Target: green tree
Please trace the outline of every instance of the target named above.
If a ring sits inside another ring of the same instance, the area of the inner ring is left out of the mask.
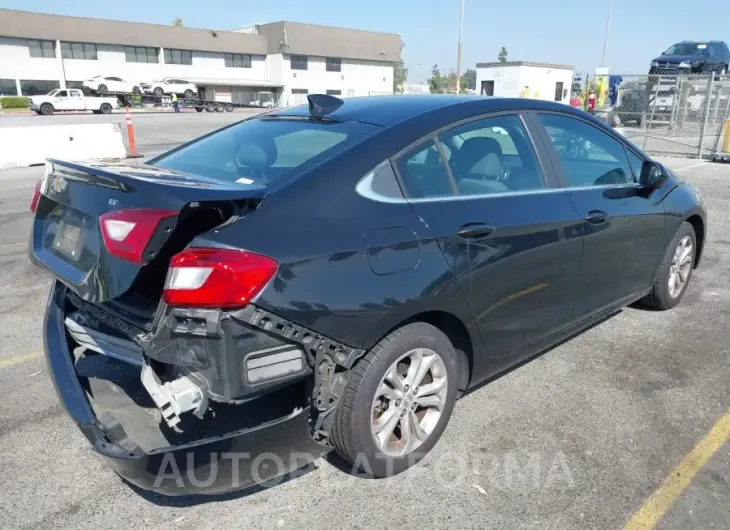
[[[508,51],[507,51],[506,47],[502,46],[499,52],[498,57],[498,61],[502,63],[506,62],[507,60]]]
[[[173,21],[172,25],[176,27],[184,27],[184,23],[182,19],[179,17],[175,17]]]
[[[405,66],[402,55],[402,52],[405,45],[401,41],[401,55],[399,60],[394,66],[393,85],[393,89],[394,93],[403,93],[405,84],[407,80],[408,74],[408,70]]]
[[[466,89],[476,90],[476,70],[472,69],[467,69],[462,76],[460,80],[460,88],[463,93]]]
[[[441,75],[438,65],[434,64],[432,68],[432,74],[428,81],[430,93],[444,93],[445,88],[447,79]]]

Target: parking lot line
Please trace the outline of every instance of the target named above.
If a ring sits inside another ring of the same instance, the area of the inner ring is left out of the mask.
[[[43,355],[43,352],[35,352],[28,354],[20,355],[0,360],[0,368],[2,368],[10,366],[39,358]]]
[[[729,408],[708,433],[664,480],[661,484],[626,524],[625,530],[641,530],[654,528],[671,506],[688,486],[699,471],[708,461],[730,438],[730,410]]]

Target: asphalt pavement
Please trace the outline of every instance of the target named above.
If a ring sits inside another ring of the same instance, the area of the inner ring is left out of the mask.
[[[327,459],[319,459],[308,473],[270,488],[210,499],[192,497],[166,498],[134,489],[125,483],[94,453],[60,406],[42,358],[42,319],[50,278],[28,262],[26,244],[30,220],[28,205],[40,168],[0,171],[0,484],[0,528],[335,528],[618,528],[625,524],[668,477],[685,472],[684,459],[730,407],[729,346],[730,166],[675,159],[668,162],[702,192],[709,210],[710,224],[704,262],[694,276],[682,304],[668,313],[630,308],[460,399],[443,438],[424,462],[396,477],[374,481],[347,474]],[[730,528],[730,445],[724,440],[687,487],[676,491],[676,502],[668,503],[659,528]],[[134,116],[140,150],[177,143],[240,117],[240,114]],[[116,119],[89,115],[84,120]],[[72,117],[54,116],[48,120],[66,120]],[[8,118],[22,123],[32,118]]]

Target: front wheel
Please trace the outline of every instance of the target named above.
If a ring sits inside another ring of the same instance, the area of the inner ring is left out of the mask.
[[[100,84],[97,89],[97,93],[100,94],[104,94],[108,91],[108,87],[104,84]]]
[[[187,89],[184,93],[184,97],[187,99],[192,99],[194,95],[194,93],[191,89]]]
[[[336,451],[344,458],[360,469],[377,477],[382,477],[402,472],[423,458],[439,440],[450,418],[457,396],[457,356],[451,343],[444,333],[427,323],[418,322],[404,326],[385,337],[352,369],[338,406],[331,430],[331,438]]]
[[[664,310],[669,309],[677,305],[683,297],[691,278],[694,266],[696,251],[696,232],[690,223],[684,222],[669,245],[656,276],[652,291],[641,302],[645,305],[657,309]]]
[[[154,96],[158,97],[158,98],[163,96],[164,95],[164,91],[159,87],[156,87],[153,92]]]
[[[54,107],[49,103],[45,103],[41,105],[40,110],[40,114],[45,115],[45,116],[52,115],[54,111]]]

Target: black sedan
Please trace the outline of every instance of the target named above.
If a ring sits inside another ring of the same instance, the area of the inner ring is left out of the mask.
[[[561,104],[533,100],[431,95],[341,99],[313,94],[307,106],[272,111],[221,129],[138,166],[74,163],[50,159],[32,201],[31,260],[55,274],[44,326],[46,356],[60,400],[91,443],[130,482],[168,494],[216,493],[247,485],[298,467],[302,450],[314,455],[334,448],[345,460],[377,477],[403,471],[432,449],[445,429],[457,398],[475,385],[569,337],[634,301],[662,311],[679,304],[702,255],[707,223],[705,207],[693,188],[594,117]]]

